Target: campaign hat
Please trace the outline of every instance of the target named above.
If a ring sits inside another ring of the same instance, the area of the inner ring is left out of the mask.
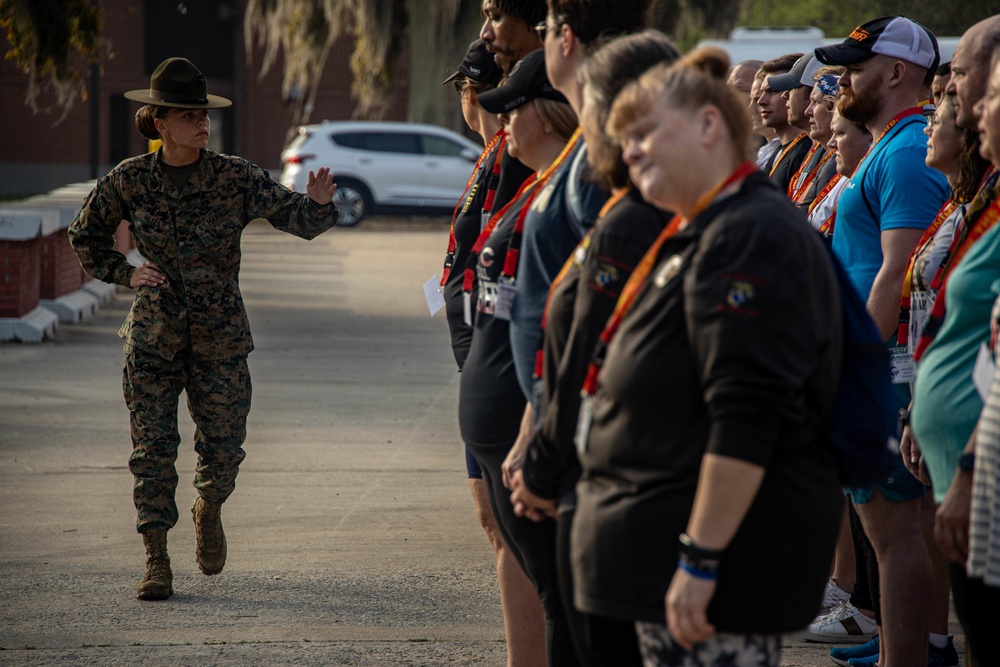
[[[208,109],[229,107],[233,103],[228,99],[220,96],[208,94],[206,77],[186,58],[172,57],[162,62],[152,74],[149,88],[128,91],[123,95],[128,99],[146,104],[179,108]]]

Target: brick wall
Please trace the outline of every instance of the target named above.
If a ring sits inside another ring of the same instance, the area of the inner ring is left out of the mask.
[[[97,90],[93,90],[87,68],[81,84],[81,95],[66,118],[60,123],[50,94],[39,97],[40,112],[35,114],[23,103],[27,87],[26,76],[11,60],[0,60],[0,129],[0,171],[37,168],[39,172],[88,174],[90,162],[91,111],[90,96],[97,94],[99,103],[99,176],[114,166],[111,159],[111,101],[120,98],[125,91],[149,86],[149,73],[144,71],[145,53],[143,3],[132,0],[100,0],[107,36],[114,55],[102,65]],[[209,92],[233,99],[234,145],[227,150],[267,169],[280,168],[280,152],[286,143],[292,109],[280,99],[283,58],[279,56],[267,76],[259,77],[264,54],[254,46],[248,60],[243,41],[242,11],[246,0],[237,0],[238,15],[233,22],[235,78],[226,81],[209,79]],[[309,122],[351,119],[356,111],[350,90],[353,78],[349,65],[354,42],[352,37],[343,37],[332,46]],[[390,120],[403,120],[407,117],[408,71],[404,57],[398,75],[399,85]],[[146,151],[146,141],[131,126],[131,119],[139,105],[129,102],[128,149],[132,155]],[[0,181],[0,193],[9,191]],[[48,191],[49,186],[34,192]]]
[[[37,238],[26,241],[14,241],[0,240],[0,318],[19,318],[27,314],[37,306],[40,298],[40,256],[41,238]]]
[[[40,277],[39,284],[39,298],[44,299],[53,299],[66,295],[79,289],[83,285],[82,271],[76,254],[69,242],[66,228],[40,238],[39,249]]]

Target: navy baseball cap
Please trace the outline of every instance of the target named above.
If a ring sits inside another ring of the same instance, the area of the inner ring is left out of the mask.
[[[566,98],[553,87],[547,76],[545,65],[545,56],[544,49],[539,49],[529,53],[516,64],[503,84],[496,88],[479,94],[478,102],[489,113],[505,113],[517,108],[534,99],[547,99],[559,102],[568,103]]]
[[[503,72],[502,68],[496,64],[493,54],[487,50],[486,43],[480,39],[476,39],[469,46],[463,61],[455,72],[441,83],[446,84],[458,78],[463,76],[475,82],[496,86],[502,78]]]
[[[857,27],[842,43],[816,48],[815,55],[819,61],[827,65],[848,66],[867,60],[876,55],[883,55],[905,61],[927,69],[936,69],[940,58],[937,40],[931,32],[919,23],[902,16],[878,18]]]

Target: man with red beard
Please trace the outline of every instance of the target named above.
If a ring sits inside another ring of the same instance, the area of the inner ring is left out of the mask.
[[[867,301],[868,310],[886,342],[894,335],[898,325],[900,293],[909,255],[949,195],[948,183],[941,173],[926,166],[925,118],[919,103],[940,60],[936,38],[923,26],[905,17],[883,17],[858,26],[842,43],[815,49],[815,56],[825,64],[846,67],[840,79],[839,112],[844,118],[865,125],[874,137],[872,147],[859,165],[839,201],[833,247],[856,288]],[[920,526],[925,485],[908,473],[898,454],[893,468],[874,486],[847,489],[876,556],[880,595],[873,594],[880,641],[878,663],[882,667],[922,665],[927,659],[928,602],[932,596],[932,564]],[[894,358],[897,397],[901,409],[908,407],[912,363],[897,363]]]

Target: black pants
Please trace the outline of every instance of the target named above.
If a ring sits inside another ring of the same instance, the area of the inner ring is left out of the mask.
[[[965,634],[966,646],[965,654],[967,667],[992,667],[1000,664],[1000,644],[994,643],[997,624],[994,614],[1000,601],[1000,588],[985,585],[983,578],[969,578],[964,565],[949,561],[947,566],[949,579],[955,610]]]
[[[556,541],[557,523],[552,520],[537,522],[515,516],[510,499],[510,492],[503,484],[501,465],[513,443],[503,446],[485,446],[469,444],[469,448],[482,468],[492,510],[503,538],[538,591],[546,621],[546,636],[548,663],[551,667],[580,667],[570,634],[560,592],[556,553]]]
[[[855,553],[856,571],[856,582],[850,597],[850,603],[859,609],[872,610],[875,614],[876,623],[881,626],[881,617],[878,566],[875,550],[864,532],[860,519],[852,502],[848,502],[849,518]]]

